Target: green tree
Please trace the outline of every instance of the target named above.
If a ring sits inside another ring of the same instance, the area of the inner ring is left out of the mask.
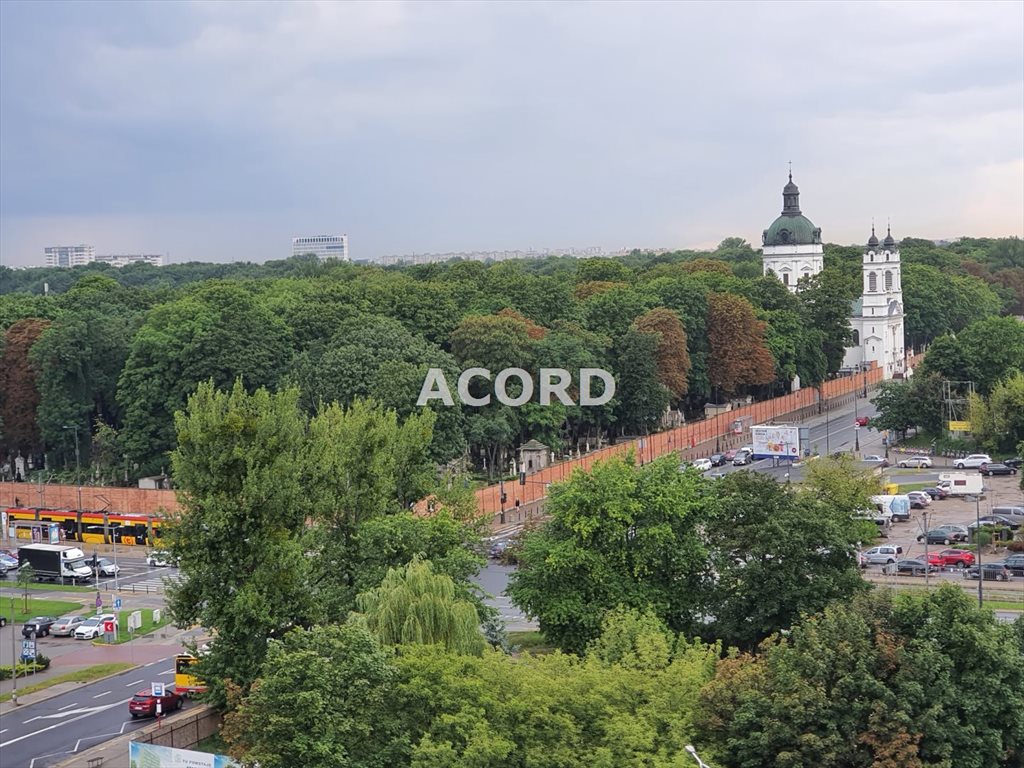
[[[171,458],[182,506],[179,519],[169,528],[170,550],[179,558],[184,580],[168,587],[168,606],[179,627],[199,623],[216,633],[209,652],[200,660],[200,672],[210,683],[212,701],[224,705],[228,680],[246,690],[256,677],[266,654],[268,638],[280,637],[293,625],[309,626],[315,613],[306,581],[310,562],[300,541],[308,511],[308,487],[302,478],[305,420],[298,408],[296,389],[272,395],[262,388],[250,395],[238,381],[229,393],[216,390],[208,381],[188,401],[187,411],[176,413],[177,447]]]
[[[368,627],[385,645],[414,644],[439,645],[450,651],[465,654],[481,654],[487,645],[479,629],[480,621],[476,607],[469,600],[459,599],[455,582],[447,575],[434,573],[430,562],[414,558],[406,567],[389,571],[379,586],[362,593],[357,598],[358,608],[366,618]]]
[[[597,463],[591,473],[575,473],[567,483],[552,485],[547,508],[552,519],[540,530],[525,536],[518,570],[506,592],[529,614],[536,617],[545,636],[565,651],[582,652],[599,634],[605,614],[619,606],[641,609],[651,606],[673,631],[692,630],[697,624],[699,589],[707,558],[698,527],[706,519],[708,499],[701,479],[692,473],[680,473],[677,460],[669,456],[640,468],[620,457]]]
[[[660,337],[631,328],[616,343],[613,349],[617,407],[615,411],[615,418],[621,430],[643,435],[655,431],[670,401],[671,394],[659,379],[658,351]]]
[[[343,624],[291,630],[280,639],[270,641],[258,681],[237,707],[226,715],[222,733],[231,746],[231,755],[247,763],[273,768],[313,765],[328,768],[390,768],[408,763],[405,735],[393,706],[398,675],[389,652],[380,647],[370,631],[355,618]]]
[[[974,381],[980,393],[989,394],[1001,379],[1024,370],[1024,323],[1012,317],[992,317],[975,322],[960,333],[958,338],[967,359],[968,378]]]
[[[854,550],[866,535],[862,522],[853,519],[853,512],[865,508],[863,494],[832,481],[800,493],[768,476],[745,472],[729,475],[712,486],[718,499],[718,511],[707,524],[705,534],[711,555],[709,567],[716,576],[702,594],[706,613],[713,617],[703,634],[745,649],[752,649],[766,637],[793,624],[802,614],[818,612],[833,600],[847,599],[867,587],[857,568]]]

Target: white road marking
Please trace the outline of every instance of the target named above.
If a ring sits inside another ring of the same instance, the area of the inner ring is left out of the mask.
[[[148,667],[152,666],[158,662],[154,661],[147,664],[143,665],[144,668],[148,668]]]
[[[7,741],[0,743],[0,748],[3,748],[46,732],[63,727],[69,723],[79,720],[101,711],[126,703],[132,699],[129,698],[103,707],[98,707],[77,716],[66,721],[52,725]]]
[[[129,683],[124,687],[130,687],[128,688],[135,686],[144,682],[144,681],[145,680],[141,679],[140,680]]]
[[[0,729],[0,734],[2,734],[8,731],[10,729],[6,728],[1,730]]]
[[[75,704],[77,703],[72,703],[58,709],[57,711],[62,711],[66,709],[69,709],[77,705]]]
[[[164,675],[171,674],[175,672],[175,668],[172,668],[159,673],[157,674],[162,675]]]
[[[94,696],[92,698],[96,699],[110,694],[113,691],[107,691],[102,693],[101,693]]]

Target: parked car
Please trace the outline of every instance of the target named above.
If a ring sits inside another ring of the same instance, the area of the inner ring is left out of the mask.
[[[9,568],[4,564],[0,562],[0,578],[6,578]]]
[[[83,623],[85,617],[69,615],[58,618],[50,627],[50,634],[54,636],[68,636],[72,635],[76,628]]]
[[[944,530],[950,532],[952,540],[960,542],[965,541],[969,538],[970,531],[967,526],[958,524],[945,524],[936,527],[939,530]]]
[[[957,469],[973,468],[977,468],[985,464],[993,463],[991,457],[986,454],[972,454],[967,457],[955,460],[954,465]]]
[[[701,472],[705,472],[711,469],[713,465],[710,459],[706,458],[698,458],[693,461],[691,465],[696,469]]]
[[[100,574],[104,576],[113,576],[120,572],[120,566],[114,563],[107,558],[98,558],[98,569]]]
[[[889,466],[889,462],[883,457],[878,455],[867,455],[862,458],[862,462],[875,464],[885,468]]]
[[[922,491],[911,491],[906,494],[910,501],[911,508],[918,509],[923,509],[931,504],[931,497]]]
[[[917,541],[921,542],[927,539],[927,544],[940,544],[948,546],[955,540],[952,532],[944,529],[933,529],[917,536]]]
[[[896,564],[896,573],[899,575],[907,574],[912,576],[923,575],[934,572],[937,568],[933,565],[920,559],[901,559]]]
[[[505,540],[501,540],[493,543],[488,550],[488,557],[499,560],[509,545],[509,541]]]
[[[1011,579],[1013,575],[1012,571],[1003,563],[999,562],[982,563],[980,570],[983,574],[983,580],[996,580],[1007,581]],[[964,574],[965,578],[974,579],[979,579],[979,567],[976,565],[967,569]]]
[[[732,462],[733,466],[743,466],[752,463],[752,451],[748,451],[745,447],[737,452]]]
[[[867,416],[860,416],[855,419],[856,425],[862,427],[866,427],[871,419]]]
[[[73,637],[79,640],[93,639],[102,636],[104,632],[103,624],[107,621],[114,621],[117,625],[117,617],[113,614],[103,614],[101,615],[93,616],[86,619],[74,630]]]
[[[46,636],[50,634],[50,628],[57,619],[57,617],[47,616],[39,616],[31,619],[24,624],[22,630],[23,637],[29,637],[34,631],[37,637]]]
[[[868,564],[888,564],[896,562],[897,558],[903,553],[903,548],[898,545],[882,545],[870,549],[863,553]]]
[[[728,449],[723,455],[725,462],[732,462],[738,452],[738,449]]]
[[[979,471],[986,476],[1001,475],[1017,475],[1017,469],[1002,463],[990,463],[979,466]]]
[[[153,695],[152,690],[142,690],[136,693],[129,702],[128,709],[133,719],[145,716],[156,716],[157,702],[160,702],[161,713],[166,714],[172,711],[180,709],[183,705],[183,698],[173,690],[173,686],[165,686],[163,696],[159,698]]]
[[[1003,459],[1002,463],[1010,467],[1020,470],[1024,464],[1024,460],[1020,457],[1012,457],[1012,458]]]
[[[1016,516],[998,514],[991,514],[979,517],[981,522],[991,524],[997,526],[1003,526],[1015,530],[1019,529],[1024,522],[1024,518]]]
[[[901,468],[931,468],[933,463],[930,457],[918,455],[914,456],[908,457],[899,461],[898,466]]]
[[[15,570],[19,568],[19,561],[17,557],[12,556],[6,552],[0,552],[0,565],[4,565],[9,570]]]
[[[717,467],[725,465],[727,462],[724,454],[720,453],[716,453],[711,456],[709,460],[710,460],[713,467]]]
[[[975,561],[975,557],[973,553],[969,551],[960,549],[951,548],[949,549],[944,549],[929,555],[929,561],[940,567],[957,567],[964,568],[974,565]]]
[[[1002,561],[1005,566],[1010,570],[1013,575],[1018,576],[1024,576],[1024,553],[1014,554],[1009,556]]]
[[[938,486],[923,489],[922,492],[930,496],[932,500],[942,500],[948,497],[949,493],[946,489]]]
[[[146,561],[148,566],[153,567],[177,567],[177,563],[173,558],[170,553],[162,550],[155,550],[148,555]]]

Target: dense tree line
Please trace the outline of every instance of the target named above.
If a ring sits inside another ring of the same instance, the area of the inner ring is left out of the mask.
[[[837,372],[851,334],[846,324],[850,302],[860,294],[860,248],[827,245],[826,269],[793,295],[774,278],[762,278],[759,253],[739,238],[728,238],[713,252],[635,253],[620,259],[553,258],[493,264],[465,262],[386,268],[296,258],[263,264],[181,264],[164,267],[91,265],[69,269],[0,270],[0,330],[3,334],[0,453],[28,455],[67,466],[78,450],[97,481],[167,471],[173,442],[173,414],[203,380],[224,388],[240,378],[246,389],[298,387],[306,414],[315,414],[323,403],[371,396],[408,419],[428,368],[442,368],[451,380],[467,366],[526,369],[599,367],[613,372],[619,385],[615,399],[600,409],[563,405],[511,409],[494,401],[484,408],[436,407],[431,456],[440,464],[468,454],[477,469],[504,470],[515,447],[533,437],[559,451],[626,434],[656,431],[668,406],[696,417],[705,403],[739,395],[766,396],[786,390],[795,375],[810,386]],[[904,243],[907,339],[916,345],[1017,306],[1011,291],[1019,266],[1020,240],[966,240],[944,247],[911,238]]]

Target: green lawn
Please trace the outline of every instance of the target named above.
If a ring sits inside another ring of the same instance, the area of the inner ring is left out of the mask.
[[[46,583],[34,582],[26,586],[31,591],[54,591],[84,593],[95,592],[95,586],[84,586],[62,585],[54,583]],[[8,584],[4,584],[0,585],[18,589],[24,592],[25,586],[18,585],[12,581]]]
[[[508,632],[509,644],[520,652],[525,651],[536,654],[541,653],[548,653],[554,650],[554,646],[549,643],[541,632],[535,630],[533,631],[512,631]]]
[[[110,663],[91,666],[79,670],[54,677],[41,682],[23,687],[19,686],[18,691],[19,695],[26,695],[59,684],[67,682],[89,682],[130,669],[134,666],[129,663]],[[11,693],[0,695],[0,702],[10,701]]]
[[[933,487],[934,483],[921,483],[899,484],[899,490],[900,494],[905,494],[910,491],[917,491],[922,490],[925,488]]]
[[[28,602],[28,611],[24,610],[25,599],[21,595],[13,597],[15,610],[14,623],[20,623],[37,616],[51,616],[58,617],[70,614],[77,614],[83,610],[83,604],[79,602],[71,602],[39,599],[30,596]],[[0,602],[0,612],[11,622],[11,595],[5,595]]]
[[[142,617],[142,626],[130,633],[127,630],[129,615],[134,611],[130,610],[122,610],[118,612],[119,622],[119,627],[117,635],[117,640],[109,644],[121,644],[129,641],[134,637],[148,634],[171,623],[169,611],[163,608],[160,624],[154,624],[152,620],[153,609],[141,609]],[[107,644],[102,638],[98,638],[92,643],[99,645]]]

